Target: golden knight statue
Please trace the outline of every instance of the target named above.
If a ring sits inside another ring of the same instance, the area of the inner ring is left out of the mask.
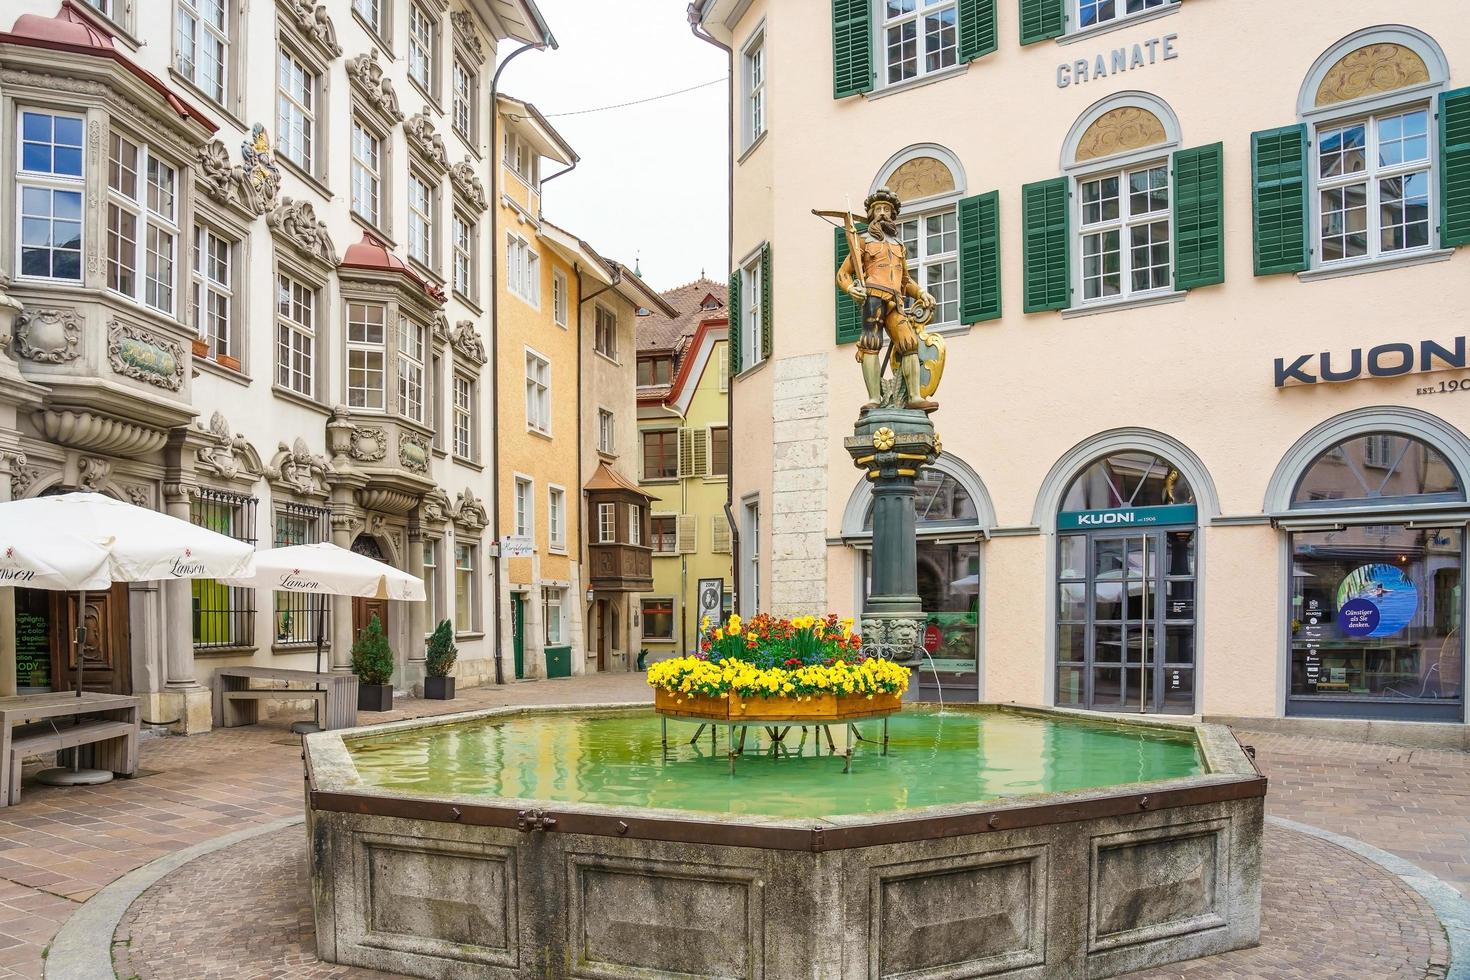
[[[862,329],[855,356],[861,365],[868,397],[864,412],[882,405],[934,412],[939,404],[930,397],[936,392],[944,366],[945,346],[942,338],[924,329],[933,318],[937,300],[909,276],[908,259],[896,220],[902,206],[897,196],[886,188],[879,188],[865,200],[866,230],[859,234],[850,212],[814,212],[824,217],[842,216],[849,253],[836,274],[837,285],[861,307]],[[889,361],[896,377],[885,391],[882,343],[885,333],[890,343]]]

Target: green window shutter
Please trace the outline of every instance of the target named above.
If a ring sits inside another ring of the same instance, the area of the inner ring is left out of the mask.
[[[1440,93],[1439,99],[1441,211],[1440,245],[1444,247],[1470,244],[1470,87]]]
[[[741,316],[741,272],[737,269],[730,276],[727,300],[727,340],[729,359],[729,373],[732,378],[741,372],[741,343],[740,338]]]
[[[1252,178],[1254,237],[1254,273],[1258,276],[1301,271],[1308,267],[1307,206],[1307,129],[1305,124],[1252,133]]]
[[[1001,314],[1001,292],[998,191],[964,198],[958,203],[960,320],[966,324],[999,318]]]
[[[1065,25],[1064,0],[1020,0],[1020,24],[1021,44],[1026,45],[1058,37],[1064,33]]]
[[[763,360],[770,357],[772,348],[771,288],[771,249],[769,243],[764,243],[761,248],[760,262],[761,274],[761,355]]]
[[[997,0],[959,0],[958,8],[959,50],[959,60],[968,62],[996,51],[998,47],[998,36],[996,10]]]
[[[833,93],[835,100],[870,91],[873,86],[871,28],[871,0],[832,0],[833,24]]]
[[[836,344],[854,343],[860,338],[862,325],[860,308],[850,296],[839,287],[835,289]],[[843,228],[835,228],[835,269],[840,267],[850,251]]]
[[[1023,186],[1023,221],[1024,311],[1028,313],[1064,309],[1070,305],[1069,248],[1069,199],[1068,178],[1060,177]]]
[[[1223,144],[1217,143],[1207,146],[1177,151],[1173,155],[1174,187],[1174,281],[1176,289],[1188,289],[1221,283],[1224,279],[1223,227]]]

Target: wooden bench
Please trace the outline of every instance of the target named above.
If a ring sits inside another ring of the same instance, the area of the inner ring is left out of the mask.
[[[249,666],[217,668],[214,675],[213,706],[214,723],[222,727],[234,727],[257,723],[259,703],[264,700],[309,700],[313,702],[319,724],[326,730],[354,727],[357,723],[357,700],[358,678],[351,673],[321,673],[303,670]],[[251,679],[275,680],[310,685],[306,688],[251,688]]]
[[[0,807],[20,802],[23,759],[39,754],[91,747],[83,765],[113,771],[116,775],[130,776],[137,772],[140,717],[138,698],[85,691],[80,698],[73,693],[62,693],[6,698],[0,698]]]

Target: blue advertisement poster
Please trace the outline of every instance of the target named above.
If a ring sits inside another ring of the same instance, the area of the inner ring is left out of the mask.
[[[1393,636],[1408,626],[1417,611],[1419,598],[1416,586],[1395,566],[1381,562],[1359,566],[1343,579],[1338,588],[1338,627],[1348,636],[1378,638]]]

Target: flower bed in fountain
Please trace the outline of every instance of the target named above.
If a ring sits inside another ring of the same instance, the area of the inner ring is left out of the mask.
[[[745,721],[838,722],[890,714],[899,710],[901,696],[908,686],[909,670],[886,659],[864,655],[851,619],[839,619],[835,614],[778,619],[762,614],[745,623],[736,614],[711,631],[708,619],[701,625],[706,634],[699,654],[657,662],[648,667],[647,682],[655,691],[655,708],[660,714],[714,721]]]

